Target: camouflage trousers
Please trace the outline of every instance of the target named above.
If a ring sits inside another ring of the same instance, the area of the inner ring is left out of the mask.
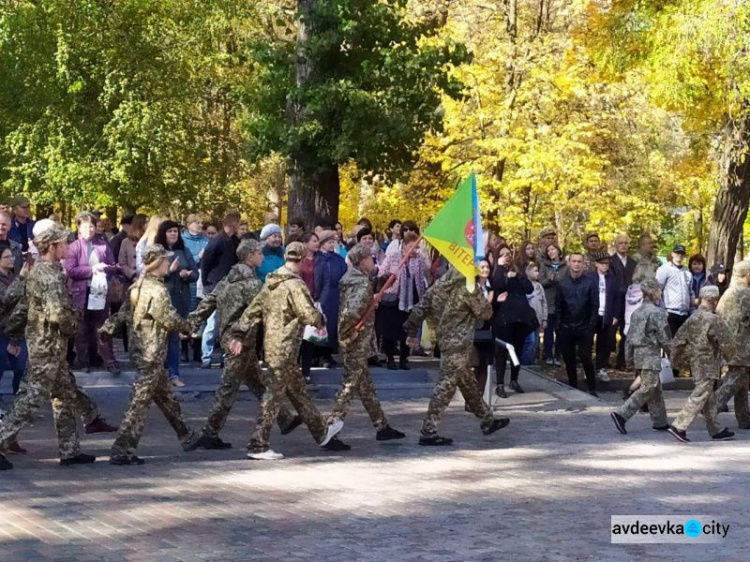
[[[675,419],[672,424],[677,430],[686,431],[696,416],[702,412],[706,423],[707,430],[710,436],[718,434],[721,430],[717,422],[717,403],[714,388],[715,379],[707,378],[696,380],[694,388],[687,402]]]
[[[6,449],[7,445],[16,440],[18,432],[26,425],[32,421],[33,415],[51,398],[53,415],[61,460],[75,457],[80,453],[78,431],[75,417],[77,404],[76,385],[64,357],[46,357],[38,358],[30,357],[24,381],[11,409],[0,426],[0,450]]]
[[[111,453],[111,458],[126,458],[134,456],[144,428],[145,419],[152,402],[159,408],[167,421],[175,431],[184,449],[188,449],[191,444],[196,440],[196,435],[183,419],[180,406],[175,397],[167,372],[162,364],[137,365],[136,378],[134,382],[129,405],[125,413],[116,438],[112,446]]]
[[[266,388],[261,383],[261,370],[259,366],[257,356],[253,347],[251,352],[244,352],[237,356],[226,355],[225,366],[222,376],[220,386],[216,391],[212,407],[208,416],[207,423],[203,430],[204,434],[214,438],[218,437],[236,400],[240,386],[243,382],[261,403]],[[277,422],[282,431],[293,423],[294,417],[283,403],[280,407]]]
[[[664,401],[662,391],[659,371],[644,369],[638,371],[641,378],[641,385],[635,393],[619,408],[618,413],[627,421],[636,414],[644,404],[648,404],[648,408],[653,427],[663,427],[668,425],[668,420]]]
[[[728,371],[724,378],[724,382],[716,394],[716,398],[718,407],[726,406],[730,398],[734,397],[734,408],[735,414],[738,424],[741,429],[750,429],[750,410],[748,402],[748,388],[750,384],[750,368],[738,366],[729,366]]]
[[[365,409],[369,415],[375,429],[379,431],[388,425],[388,421],[377,398],[367,362],[372,350],[371,341],[367,338],[366,345],[357,347],[351,350],[343,350],[343,379],[335,400],[331,414],[327,421],[329,425],[339,420],[343,421],[345,417],[354,394],[358,394]]]
[[[488,428],[492,424],[494,417],[489,407],[484,401],[477,386],[476,379],[470,366],[469,349],[465,352],[451,352],[443,351],[440,364],[440,379],[435,387],[421,431],[422,436],[427,437],[436,435],[438,426],[445,410],[450,403],[458,386],[461,391],[467,405],[472,413],[481,420],[482,429]]]
[[[271,429],[278,416],[284,397],[288,398],[307,426],[317,444],[323,441],[326,433],[326,428],[322,417],[307,393],[305,382],[298,364],[287,357],[279,361],[268,357],[269,367],[261,376],[261,382],[266,390],[261,401],[255,429],[250,444],[253,452],[263,452],[269,449],[269,442]]]
[[[96,404],[87,393],[78,386],[73,370],[68,369],[68,373],[75,390],[75,411],[80,417],[84,425],[88,425],[98,418],[101,414]],[[27,393],[26,386],[23,382],[27,375],[25,371],[22,379],[22,383],[18,393],[15,398],[16,401]]]

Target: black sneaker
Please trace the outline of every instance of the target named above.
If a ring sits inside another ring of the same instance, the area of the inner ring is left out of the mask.
[[[627,434],[625,427],[626,421],[623,416],[616,412],[612,412],[610,415],[618,431],[623,435]]]
[[[390,370],[398,370],[398,367],[394,360],[390,359],[387,362],[387,369]]]
[[[500,398],[507,398],[507,395],[505,390],[504,385],[497,385],[495,389],[495,394]]]
[[[400,439],[405,438],[405,434],[392,428],[388,425],[376,433],[376,441],[384,441]]]
[[[207,445],[203,445],[203,448],[209,450],[224,450],[231,449],[232,447],[231,443],[225,442],[219,437],[209,437],[210,441]]]
[[[591,396],[598,398],[599,398],[599,396],[597,392],[593,390],[592,390],[588,392]]]
[[[411,368],[408,362],[408,360],[400,360],[399,365],[399,369],[404,371],[408,371],[412,369]]]
[[[525,393],[525,392],[517,381],[511,381],[509,386],[515,393],[519,393],[520,394]]]
[[[281,435],[287,435],[294,431],[298,427],[303,423],[302,416],[296,415],[293,419],[288,426],[281,430]]]
[[[731,440],[735,439],[735,433],[728,430],[728,428],[724,428],[721,432],[713,436],[712,435],[712,440],[717,441],[722,441]]]
[[[193,451],[199,448],[207,449],[211,449],[212,442],[212,438],[205,434],[201,433],[200,437],[191,444],[187,446],[183,446],[183,449],[188,452]]]
[[[320,448],[322,448],[331,451],[349,451],[352,447],[340,441],[337,437],[334,437],[325,445]]]
[[[453,441],[451,438],[447,438],[436,435],[426,437],[420,437],[419,441],[419,445],[424,446],[447,446],[451,445]]]
[[[662,426],[653,426],[652,429],[654,431],[663,432],[668,431],[670,426],[669,425],[666,425]]]
[[[96,458],[95,456],[82,453],[79,453],[78,455],[72,458],[66,459],[62,459],[58,462],[62,466],[69,466],[79,464],[90,464],[95,462]]]
[[[9,461],[8,461],[6,457],[0,453],[0,471],[4,471],[13,469],[13,464]]]
[[[490,435],[503,428],[507,426],[510,422],[509,418],[496,418],[488,428],[482,430],[483,435]]]
[[[141,465],[145,464],[145,460],[134,455],[127,457],[110,457],[109,464],[118,466],[137,465]]]
[[[690,441],[687,436],[685,431],[678,430],[671,425],[666,430],[679,441],[685,443],[689,443]]]

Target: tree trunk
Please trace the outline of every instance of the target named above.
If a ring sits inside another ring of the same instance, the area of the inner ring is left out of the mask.
[[[750,204],[750,162],[748,158],[748,138],[750,134],[750,115],[739,122],[728,121],[724,129],[724,148],[720,158],[721,177],[710,228],[707,258],[709,265],[723,263],[730,274],[733,266],[738,245]]]
[[[321,219],[329,220],[333,225],[338,219],[338,212],[340,191],[339,172],[338,166],[331,165],[316,172],[309,172],[292,162],[289,168],[290,185],[288,207],[288,215],[291,220],[298,218],[304,219],[306,230],[311,230],[315,222]]]
[[[309,164],[302,165],[301,161],[310,162],[310,157],[302,158],[303,154],[292,154],[288,168],[290,184],[288,213],[290,218],[301,218],[305,223],[306,228],[310,229],[318,219],[326,219],[335,222],[338,216],[340,189],[338,166],[334,163],[324,163],[316,169],[311,169]],[[318,0],[297,0],[298,12],[297,18],[298,30],[295,66],[295,74],[298,91],[304,95],[304,91],[315,71],[313,62],[307,57],[306,48],[313,33],[310,16]],[[289,101],[287,109],[287,117],[292,128],[302,127],[307,117],[307,110],[303,101]],[[304,146],[299,150],[305,150]]]

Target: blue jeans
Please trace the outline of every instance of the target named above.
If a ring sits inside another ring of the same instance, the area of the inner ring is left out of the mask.
[[[203,333],[202,342],[202,361],[210,361],[214,352],[215,344],[216,320],[216,311],[207,319]]]
[[[171,379],[179,378],[180,374],[179,368],[180,364],[180,340],[178,332],[170,332],[168,336],[167,361],[167,369]]]
[[[520,359],[522,365],[534,365],[537,353],[539,341],[539,330],[537,329],[529,334],[524,343],[524,344]]]
[[[12,389],[14,396],[18,392],[22,378],[26,368],[28,353],[25,339],[20,340],[21,353],[16,357],[7,352],[8,338],[4,335],[0,334],[0,380],[6,370],[12,370],[14,374],[12,384]]]
[[[548,320],[547,327],[544,332],[544,351],[543,355],[545,360],[553,359],[554,358],[559,360],[561,356],[561,352],[556,340],[557,333],[556,335],[557,314],[548,314]],[[553,344],[554,346],[554,356],[553,353]]]

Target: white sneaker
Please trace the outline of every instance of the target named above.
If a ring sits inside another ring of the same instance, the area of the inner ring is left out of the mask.
[[[323,441],[318,446],[323,447],[328,444],[333,437],[335,437],[343,428],[344,422],[340,420],[335,422],[327,427],[327,433]]]
[[[600,369],[597,374],[598,378],[602,381],[604,382],[608,382],[611,380],[606,370],[604,369]]]
[[[283,454],[276,452],[269,448],[267,451],[256,453],[250,451],[247,455],[248,458],[254,460],[279,460],[284,458]]]

